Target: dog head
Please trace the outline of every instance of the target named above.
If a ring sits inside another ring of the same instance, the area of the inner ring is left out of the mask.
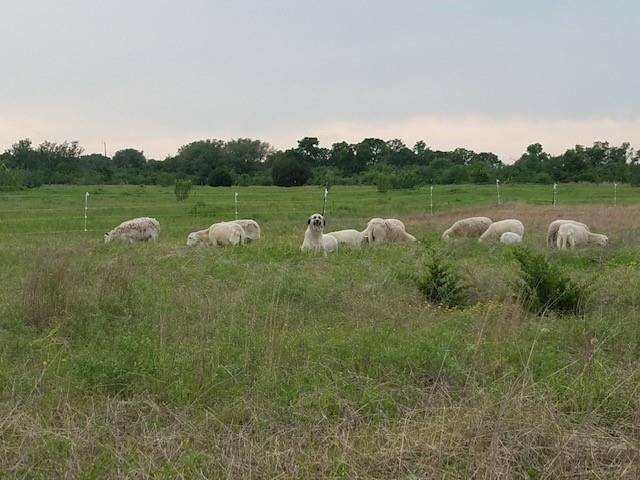
[[[323,216],[324,215],[318,214],[317,213],[310,216],[307,222],[309,226],[310,229],[317,231],[322,232],[325,226],[326,226],[326,222]]]
[[[112,239],[110,233],[111,232],[105,232],[104,237],[104,242],[109,244]]]

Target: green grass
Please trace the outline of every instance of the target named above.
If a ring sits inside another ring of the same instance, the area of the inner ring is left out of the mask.
[[[435,216],[428,215],[428,190],[377,192],[371,188],[335,187],[330,194],[328,228],[363,228],[370,216],[401,217],[421,244],[341,251],[327,258],[299,252],[307,216],[321,208],[322,189],[238,188],[240,216],[258,219],[264,235],[259,244],[229,249],[186,248],[186,233],[233,216],[233,189],[198,187],[186,202],[177,203],[170,189],[147,187],[50,187],[0,196],[0,478],[308,478],[637,478],[640,398],[640,328],[638,324],[640,277],[640,225],[637,220],[640,189],[619,188],[618,209],[612,209],[608,186],[561,185],[558,209],[548,207],[549,187],[503,185],[503,206],[495,207],[495,186],[435,187]],[[543,252],[546,221],[557,216],[578,216],[611,237],[610,248],[548,253],[548,259],[574,280],[592,284],[584,316],[550,314],[539,317],[522,308],[514,296],[518,269],[510,249],[468,241],[438,247],[464,277],[470,305],[451,309],[426,304],[414,281],[445,226],[468,213],[521,218],[526,226],[525,244]],[[140,215],[156,216],[163,226],[159,244],[103,245],[101,233],[123,220]],[[83,232],[84,191],[90,191],[89,232]]]

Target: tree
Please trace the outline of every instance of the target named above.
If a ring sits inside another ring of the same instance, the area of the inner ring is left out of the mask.
[[[231,186],[233,183],[233,176],[230,170],[223,166],[217,166],[211,173],[208,180],[208,184],[211,186]]]
[[[311,174],[311,170],[309,166],[297,151],[293,150],[288,150],[276,156],[273,162],[272,171],[272,177],[274,185],[287,187],[304,185],[309,179]]]
[[[388,155],[389,149],[386,142],[383,140],[375,138],[365,138],[362,142],[356,144],[355,148],[357,160],[357,165],[364,165],[367,167],[374,166],[383,161],[386,155]]]
[[[328,153],[327,149],[320,147],[318,138],[314,137],[304,137],[303,139],[299,140],[297,150],[308,163],[313,167],[317,167],[326,165],[329,153]]]
[[[238,174],[249,173],[258,170],[265,160],[269,152],[270,148],[269,144],[258,140],[254,140],[247,138],[239,138],[227,142],[224,147],[224,151],[226,158],[226,163]]]
[[[112,159],[114,165],[119,168],[138,168],[143,167],[146,163],[146,159],[142,151],[131,148],[126,149],[120,150],[115,153]]]

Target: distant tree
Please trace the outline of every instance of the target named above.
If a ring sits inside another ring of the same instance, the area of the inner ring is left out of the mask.
[[[355,145],[356,160],[357,165],[363,165],[367,167],[374,166],[384,161],[389,152],[389,148],[384,140],[373,138],[365,138],[363,141]]]
[[[223,166],[217,166],[211,173],[208,180],[208,184],[211,186],[231,186],[233,183],[233,176],[230,170]]]
[[[319,140],[315,137],[304,137],[303,139],[299,140],[297,150],[309,165],[313,167],[325,166],[326,165],[329,154],[328,150],[319,146]]]
[[[353,145],[351,145],[346,142],[333,143],[330,154],[329,161],[330,165],[335,166],[341,170],[343,174],[350,175],[357,173],[367,168],[365,163],[358,162]]]
[[[306,184],[311,175],[311,170],[309,166],[297,151],[293,150],[287,150],[276,157],[273,162],[272,171],[273,185],[288,187],[293,186],[300,186]]]
[[[120,150],[115,153],[112,159],[114,165],[119,168],[138,168],[143,167],[146,163],[146,159],[142,151],[131,148],[126,149]]]
[[[237,138],[239,139],[228,141],[224,146],[224,151],[227,162],[231,168],[238,174],[249,173],[258,170],[265,160],[270,150],[269,144],[258,140],[254,140],[247,138]]]
[[[4,164],[0,162],[0,190],[16,190],[22,188],[24,185],[24,177],[23,172],[15,169],[11,169]]]

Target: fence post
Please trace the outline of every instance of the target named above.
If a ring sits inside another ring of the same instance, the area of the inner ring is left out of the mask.
[[[553,203],[552,201],[554,208],[557,204],[557,183],[554,183],[553,186]]]
[[[501,205],[500,185],[500,180],[496,178],[497,201],[497,205]]]
[[[328,190],[325,186],[324,192],[323,205],[322,212],[322,216],[324,217],[326,212],[326,208],[328,192]]]
[[[614,182],[614,206],[617,206],[617,183]]]
[[[235,211],[235,219],[238,220],[238,194],[236,191],[234,195]]]
[[[85,199],[84,218],[84,232],[87,232],[87,228],[88,208],[88,204],[89,192],[86,192],[85,195]]]
[[[433,215],[433,185],[431,185],[430,188],[430,214]]]

